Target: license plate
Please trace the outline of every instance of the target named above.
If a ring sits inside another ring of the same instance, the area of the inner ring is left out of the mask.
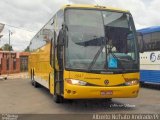
[[[100,94],[103,95],[112,95],[113,93],[113,91],[111,90],[107,91],[100,91]]]

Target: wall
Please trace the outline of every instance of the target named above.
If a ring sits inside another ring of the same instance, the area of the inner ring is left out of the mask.
[[[8,51],[0,51],[0,74],[16,73],[20,72],[20,59],[17,54],[19,53],[13,52],[9,53]],[[9,64],[7,65],[8,60],[9,60]],[[15,62],[15,69],[14,66],[14,60]],[[7,69],[8,66],[9,69]]]

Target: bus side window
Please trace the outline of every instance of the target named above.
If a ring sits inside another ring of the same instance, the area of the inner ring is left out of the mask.
[[[149,51],[151,48],[151,41],[152,43],[151,39],[151,35],[149,34],[145,34],[144,37],[145,49],[145,51]]]
[[[154,43],[154,50],[160,50],[160,32],[155,32],[153,33],[152,34],[152,40]]]
[[[157,41],[156,46],[156,50],[160,50],[160,41]]]

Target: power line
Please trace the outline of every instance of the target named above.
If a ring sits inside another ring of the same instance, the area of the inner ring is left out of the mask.
[[[15,26],[7,24],[4,24],[10,27],[12,27],[18,29],[19,29],[30,32],[34,32],[35,33],[37,31],[32,31],[27,29]]]

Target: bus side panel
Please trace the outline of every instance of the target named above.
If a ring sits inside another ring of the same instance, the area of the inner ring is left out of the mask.
[[[159,83],[160,85],[160,70],[142,70],[140,71],[141,77],[141,81],[144,82],[155,83]]]
[[[33,75],[33,72],[35,72],[37,67],[37,54],[33,53],[32,52],[29,56],[28,69],[29,67],[28,71],[30,76],[31,76],[31,70]]]
[[[49,85],[50,93],[53,94],[54,94],[54,71],[52,70],[51,74],[50,72],[50,78],[49,83],[50,87]]]
[[[148,52],[141,53],[140,56],[140,78],[141,82],[156,83],[160,83],[160,78],[159,80],[160,76],[160,56],[159,51],[150,51],[152,52],[146,51]]]
[[[30,57],[31,59],[29,61],[29,66],[30,70],[28,71],[31,71],[31,69],[34,70],[34,77],[35,81],[42,85],[43,86],[49,89],[50,88],[49,84],[50,86],[49,76],[52,70],[52,69],[50,65],[50,44],[46,44],[46,45],[42,47],[35,52],[32,53]]]

